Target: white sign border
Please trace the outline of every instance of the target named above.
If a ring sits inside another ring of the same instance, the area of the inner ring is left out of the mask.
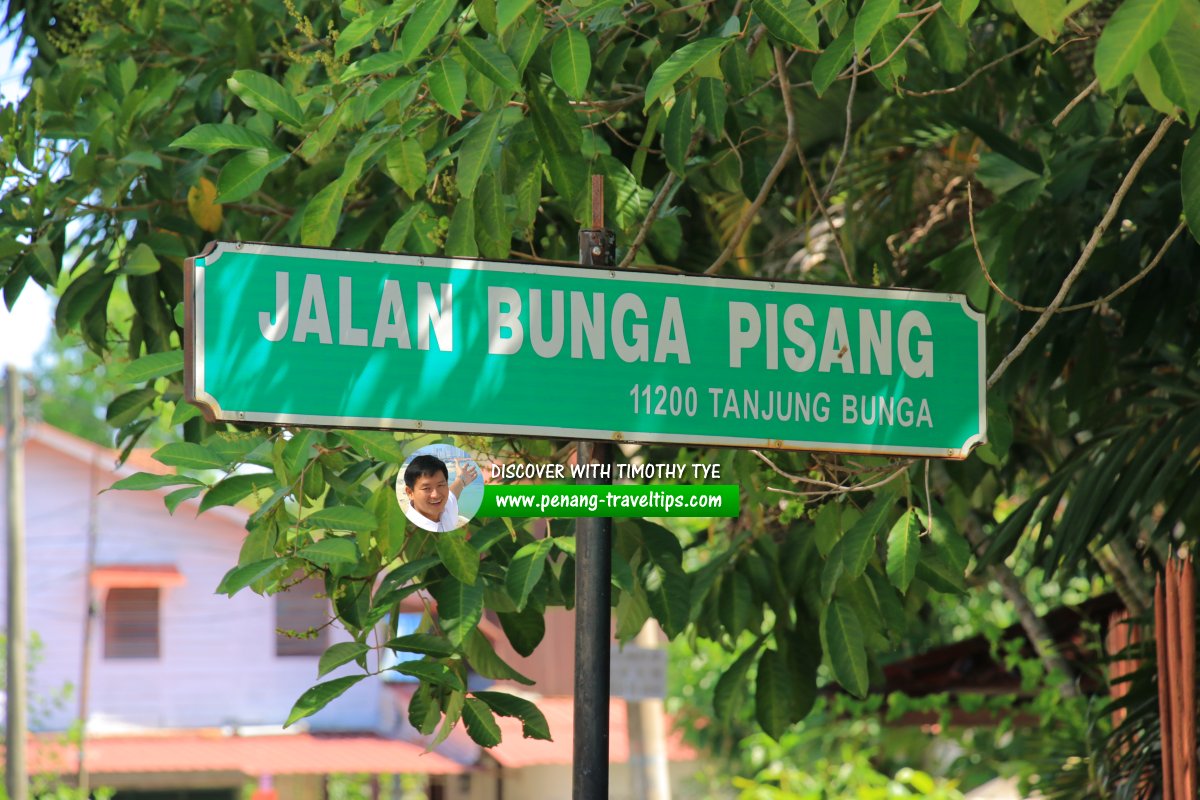
[[[542,264],[369,252],[259,243],[213,241],[199,255],[185,260],[185,399],[201,408],[207,420],[332,428],[360,428],[425,432],[528,436],[538,438],[584,439],[639,443],[719,446],[728,447],[965,459],[973,448],[986,443],[985,317],[961,294],[909,289],[884,289],[675,273],[622,270],[550,263]],[[671,434],[505,424],[495,425],[445,421],[325,415],[281,414],[224,410],[203,387],[204,358],[204,271],[227,252],[402,266],[419,266],[565,277],[668,283],[708,281],[734,288],[775,291],[784,293],[871,297],[908,302],[956,303],[979,325],[979,433],[969,438],[960,448],[898,447],[859,446],[845,443],[801,440]]]

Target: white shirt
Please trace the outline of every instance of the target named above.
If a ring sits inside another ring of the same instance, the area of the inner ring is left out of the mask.
[[[404,507],[407,518],[417,526],[427,531],[438,532],[450,531],[460,527],[458,500],[452,491],[447,491],[447,497],[443,507],[441,515],[438,521],[433,521],[417,510],[411,501]]]

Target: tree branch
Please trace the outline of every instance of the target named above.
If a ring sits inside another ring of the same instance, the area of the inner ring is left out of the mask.
[[[816,190],[816,183],[800,144],[796,141],[795,146],[799,160],[806,177],[810,192],[829,228],[831,237],[840,255],[849,284],[855,284],[856,282],[851,270],[848,257],[840,239],[837,229],[831,216],[821,197]]]
[[[847,155],[851,140],[853,120],[853,107],[858,83],[857,58],[853,56],[851,66],[854,70],[851,75],[851,80],[846,107],[845,120],[846,127],[842,147],[837,161],[829,178],[825,189],[821,194],[821,200],[827,199],[833,191],[838,176]]]
[[[1103,235],[1114,220],[1121,203],[1131,188],[1142,167],[1161,142],[1174,119],[1165,117],[1146,146],[1133,163],[1114,196],[1101,220],[1097,225],[1079,258],[1064,280],[1055,297],[1012,351],[1007,354],[988,379],[987,388],[993,387],[1015,359],[1022,354],[1045,327],[1051,317],[1059,310],[1071,288],[1090,260]]]
[[[673,172],[668,172],[663,184],[654,199],[638,232],[625,255],[617,267],[621,269],[626,269],[631,265],[638,252],[644,243],[653,224],[675,181],[677,175]]]
[[[1002,596],[1013,605],[1019,621],[1036,653],[1049,673],[1060,672],[1072,680],[1061,688],[1066,696],[1076,696],[1078,691],[1074,682],[1075,674],[1069,663],[1055,648],[1055,640],[1044,620],[1038,616],[1014,572],[1002,560],[986,567],[987,574],[1000,585]],[[969,511],[962,529],[977,559],[981,559],[988,548],[988,542],[980,521],[974,511]],[[944,468],[935,469],[934,484],[940,494],[944,499],[950,487],[950,479]]]
[[[1052,126],[1057,128],[1066,117],[1098,87],[1098,79],[1093,79],[1093,81],[1065,106],[1055,117],[1052,121]]]
[[[1186,227],[1186,222],[1181,221],[1160,247],[1146,267],[1111,293],[1091,301],[1062,306],[1055,313],[1065,313],[1092,308],[1110,302],[1146,277],[1151,271],[1157,267],[1170,247]],[[1049,306],[1034,306],[1025,304],[1013,298],[1001,289],[994,280],[981,251],[974,223],[973,198],[970,184],[968,184],[968,219],[974,250],[985,278],[994,291],[1005,301],[1022,311],[1045,312]]]
[[[853,70],[859,76],[869,74],[887,65],[892,59],[896,57],[899,53],[916,34],[920,29],[943,5],[940,1],[931,6],[911,13],[912,16],[920,12],[923,16],[889,54],[881,61],[864,70]]]
[[[714,262],[705,270],[705,274],[716,274],[729,260],[735,251],[766,200],[789,158],[796,141],[795,113],[790,93],[791,89],[782,55],[778,48],[773,48],[787,124],[787,138],[778,158],[763,183],[756,197],[739,221],[726,247]]]
[[[904,90],[906,96],[921,97],[950,94],[964,88],[982,74],[1028,50],[1041,44],[1044,40],[1039,37],[1026,44],[978,68],[960,83],[955,86],[946,88],[922,91]]]

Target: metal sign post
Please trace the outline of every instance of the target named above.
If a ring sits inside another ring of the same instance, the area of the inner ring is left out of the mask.
[[[573,772],[573,800],[602,800],[608,797],[610,651],[612,518],[579,518],[576,528],[576,586]],[[580,231],[580,261],[583,266],[611,266],[615,260],[615,234],[603,228],[603,176],[592,176],[592,228]],[[579,441],[576,448],[577,463],[612,465],[612,445],[607,442]],[[611,468],[608,477],[586,478],[581,483],[592,484],[611,483]]]

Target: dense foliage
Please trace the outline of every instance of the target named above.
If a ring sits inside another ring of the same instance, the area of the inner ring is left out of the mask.
[[[330,649],[323,668],[358,661],[364,673],[321,683],[298,701],[293,720],[312,712],[367,674],[375,630],[404,596],[418,591],[438,605],[431,630],[386,645],[427,656],[399,667],[422,679],[410,716],[421,731],[445,733],[461,719],[477,742],[496,741],[495,713],[521,716],[528,736],[548,735],[537,709],[510,696],[465,691],[466,665],[487,677],[516,677],[476,628],[485,608],[496,611],[514,648],[527,653],[540,642],[545,607],[573,604],[573,528],[551,521],[548,539],[498,523],[435,539],[407,528],[388,484],[417,440],[370,432],[212,428],[180,399],[181,261],[212,237],[466,256],[574,259],[577,226],[590,217],[589,175],[604,175],[606,220],[617,230],[621,266],[660,263],[682,270],[962,291],[988,316],[990,442],[960,465],[787,453],[643,451],[648,460],[716,460],[746,488],[742,519],[677,532],[645,521],[618,526],[614,570],[618,632],[629,637],[652,615],[670,635],[712,640],[734,654],[712,695],[715,720],[733,720],[747,703],[763,731],[777,738],[809,713],[820,681],[862,696],[934,592],[961,593],[968,568],[998,576],[1010,603],[1022,600],[1006,560],[1023,542],[1043,573],[1101,577],[1119,587],[1134,613],[1146,611],[1147,581],[1171,549],[1193,542],[1200,520],[1199,306],[1193,267],[1200,224],[1200,143],[1185,146],[1200,110],[1200,4],[1195,0],[940,0],[780,0],[669,2],[482,0],[295,2],[206,0],[11,0],[7,19],[33,47],[27,97],[0,112],[0,282],[10,307],[30,279],[60,295],[55,324],[116,365],[128,388],[107,406],[119,446],[132,447],[156,419],[181,427],[184,439],[157,452],[180,476],[129,478],[126,488],[175,487],[167,506],[201,495],[203,508],[255,499],[241,560],[220,590],[280,591],[298,570],[322,575],[354,643]],[[1112,760],[1088,791],[1131,791],[1128,771],[1156,763],[1157,725],[1145,702],[1127,717],[1119,748],[1072,755]],[[565,458],[561,443],[476,442],[496,454]],[[1151,668],[1138,675],[1136,699],[1154,690]],[[228,473],[250,463],[269,472]]]

